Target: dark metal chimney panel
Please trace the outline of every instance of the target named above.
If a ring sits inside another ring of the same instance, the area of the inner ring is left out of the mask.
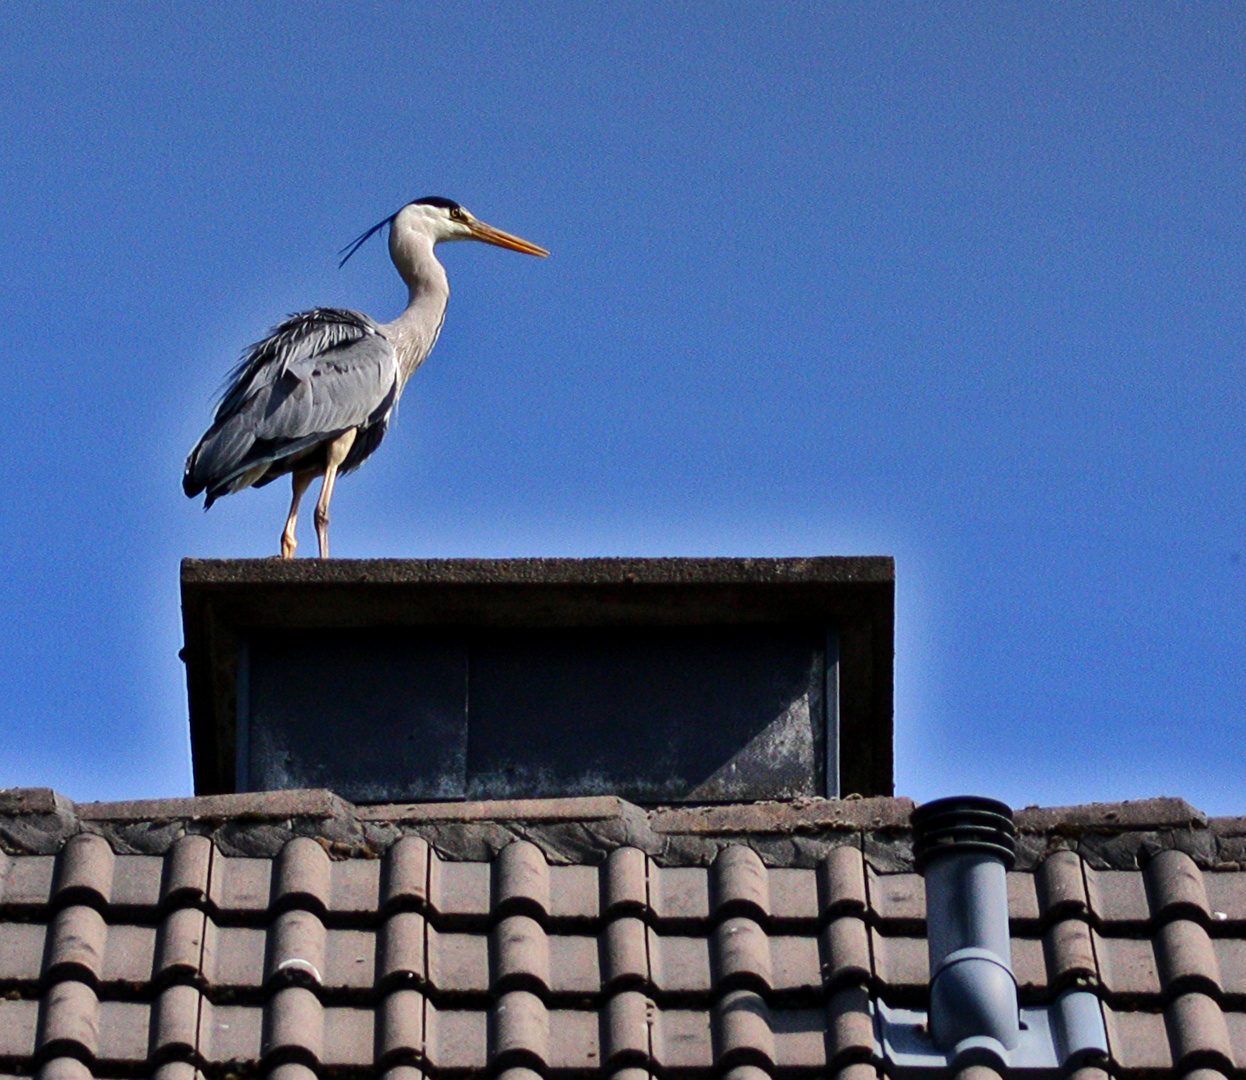
[[[639,802],[708,801],[832,794],[890,794],[894,566],[890,558],[670,559],[359,561],[185,561],[181,571],[196,788],[199,794],[298,787],[328,787],[356,802],[616,793]]]

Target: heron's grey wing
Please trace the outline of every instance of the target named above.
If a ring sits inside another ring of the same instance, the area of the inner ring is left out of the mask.
[[[229,373],[214,420],[219,423],[238,411],[248,399],[279,378],[290,366],[340,346],[348,344],[379,332],[377,324],[366,315],[345,309],[320,308],[294,314],[272,329],[267,337],[248,347],[238,365]]]
[[[192,496],[207,488],[209,505],[218,496],[272,478],[292,468],[299,457],[348,429],[386,424],[398,392],[398,367],[393,347],[371,320],[354,312],[320,309],[291,317],[248,351],[223,397],[215,421],[188,460],[184,482],[186,492]]]

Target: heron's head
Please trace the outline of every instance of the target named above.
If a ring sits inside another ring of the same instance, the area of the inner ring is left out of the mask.
[[[391,253],[397,263],[399,250],[413,243],[432,243],[455,240],[477,240],[544,258],[549,253],[546,249],[482,222],[458,203],[440,196],[428,196],[410,203],[363,234],[344,250],[341,265],[369,238],[388,224],[391,228],[390,239]]]

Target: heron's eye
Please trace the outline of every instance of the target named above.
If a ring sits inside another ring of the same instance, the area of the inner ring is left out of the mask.
[[[456,206],[451,208],[450,215],[453,220],[464,220],[464,214],[461,207]]]

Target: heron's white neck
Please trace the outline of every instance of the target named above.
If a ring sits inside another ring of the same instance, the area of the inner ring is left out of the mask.
[[[448,280],[444,268],[434,255],[432,238],[416,230],[404,230],[391,236],[391,256],[398,271],[410,291],[408,305],[399,318],[380,327],[395,347],[404,383],[431,352],[441,328],[449,296]]]

